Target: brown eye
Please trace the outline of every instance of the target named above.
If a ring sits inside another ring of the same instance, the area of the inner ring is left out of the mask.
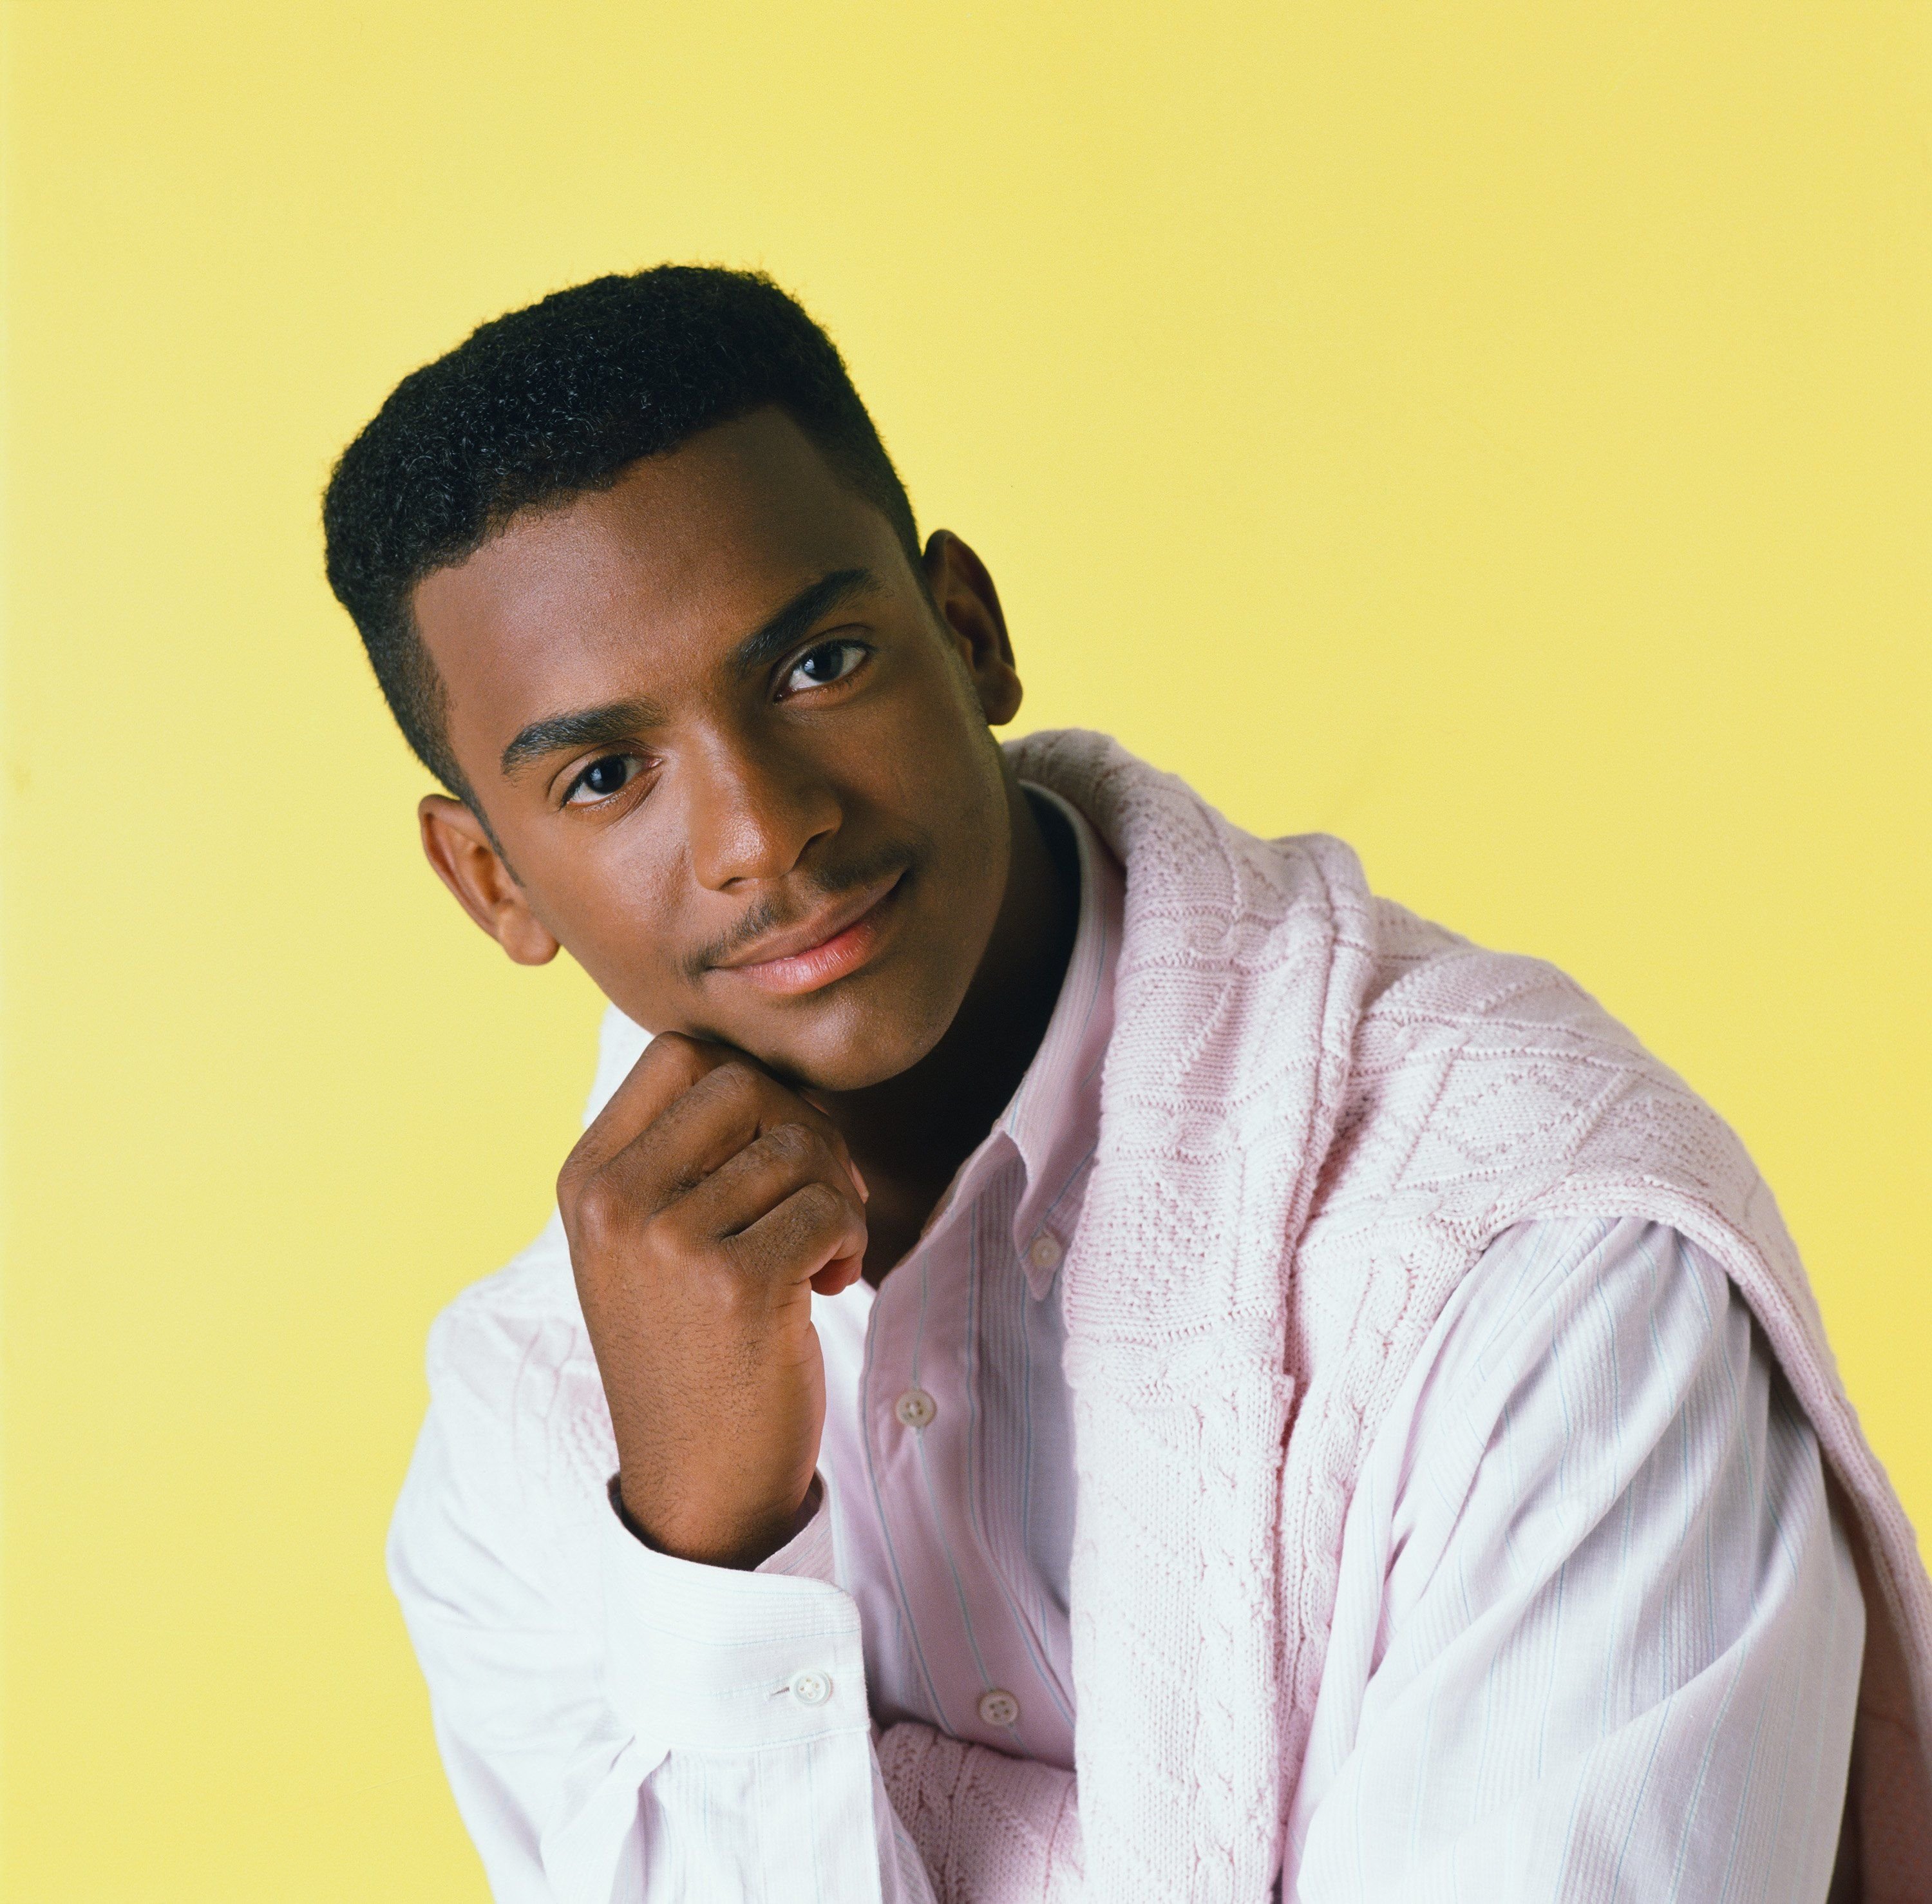
[[[585,768],[573,783],[566,799],[566,804],[591,804],[621,791],[634,776],[638,762],[634,756],[615,755],[602,757]]]
[[[794,665],[785,680],[787,690],[795,692],[807,688],[828,685],[853,673],[863,662],[870,651],[864,644],[853,641],[838,641],[825,643],[808,651]]]

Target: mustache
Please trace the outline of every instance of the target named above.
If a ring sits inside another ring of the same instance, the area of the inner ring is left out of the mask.
[[[797,923],[846,894],[910,869],[916,857],[914,848],[902,843],[880,848],[842,868],[814,872],[796,894],[782,900],[776,895],[754,902],[734,925],[686,957],[683,964],[686,977],[694,984],[708,970],[764,935]]]

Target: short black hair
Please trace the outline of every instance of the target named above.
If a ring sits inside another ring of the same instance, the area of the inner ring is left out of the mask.
[[[849,487],[886,515],[920,574],[920,541],[908,496],[832,341],[798,303],[764,274],[705,266],[668,265],[583,283],[481,326],[458,348],[406,377],[337,462],[322,501],[327,575],[334,593],[355,621],[388,706],[418,758],[452,794],[477,806],[447,743],[445,691],[415,627],[410,596],[434,569],[463,560],[525,508],[612,485],[637,459],[671,450],[699,432],[771,404],[788,413]]]

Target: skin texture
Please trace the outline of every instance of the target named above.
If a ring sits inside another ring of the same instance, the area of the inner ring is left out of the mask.
[[[621,1504],[644,1538],[686,1558],[748,1566],[783,1543],[806,1509],[824,1414],[823,1375],[809,1296],[884,1275],[911,1245],[947,1182],[1009,1100],[1045,1031],[1070,953],[1078,900],[1070,844],[1015,784],[989,730],[1017,712],[1022,689],[992,578],[962,541],[938,532],[916,572],[882,515],[844,487],[788,417],[767,409],[632,465],[611,488],[519,515],[464,561],[427,576],[412,598],[418,628],[446,689],[448,737],[478,809],[435,795],[419,809],[424,851],[464,909],[518,962],[541,964],[566,947],[615,1003],[658,1036],[563,1166],[558,1191],[579,1291],[617,1436]]]

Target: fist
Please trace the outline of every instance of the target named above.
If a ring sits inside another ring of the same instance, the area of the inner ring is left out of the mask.
[[[823,1361],[811,1317],[812,1293],[834,1293],[858,1278],[866,1246],[863,1182],[831,1120],[738,1051],[674,1035],[658,1036],[573,1151],[559,1176],[558,1197],[579,1296],[616,1434],[622,1506],[636,1530],[664,1551],[706,1563],[749,1568],[783,1545],[796,1527],[815,1471],[824,1407]]]

